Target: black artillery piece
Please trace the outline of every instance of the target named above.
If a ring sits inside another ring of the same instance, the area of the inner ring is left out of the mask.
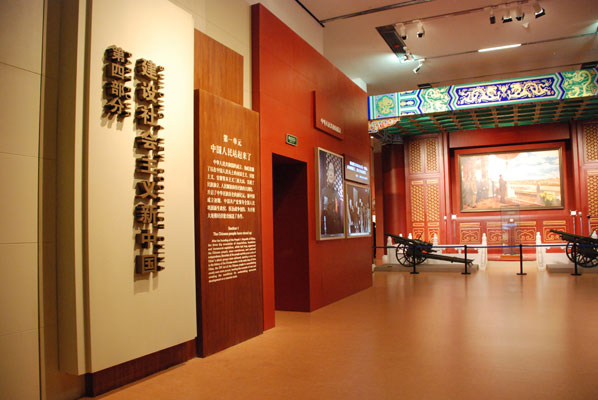
[[[438,254],[433,249],[433,245],[434,244],[417,239],[411,239],[387,233],[384,235],[391,237],[398,245],[396,249],[396,257],[400,264],[409,267],[414,267],[419,264],[423,263],[427,259],[432,259],[446,261],[453,263],[461,263],[471,265],[474,261],[471,259],[467,259],[467,253],[464,258]]]
[[[566,249],[566,255],[571,261],[583,267],[590,268],[598,265],[598,239],[565,232],[553,229],[549,231],[560,235],[562,240],[567,242]]]

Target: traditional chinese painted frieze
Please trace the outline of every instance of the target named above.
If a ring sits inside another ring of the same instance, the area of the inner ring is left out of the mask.
[[[598,77],[596,69],[586,69],[517,79],[458,85],[370,96],[368,100],[369,119],[373,120],[395,118],[407,115],[419,115],[423,114],[492,106],[499,106],[518,103],[552,100],[561,100],[598,95]],[[375,131],[376,126],[370,126],[370,131]]]

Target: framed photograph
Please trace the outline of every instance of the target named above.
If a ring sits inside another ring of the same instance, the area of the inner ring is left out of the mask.
[[[371,236],[371,204],[370,187],[347,182],[346,183],[345,187],[346,191],[346,199],[345,203],[346,207],[346,229],[348,237],[356,237]]]
[[[558,209],[564,207],[563,198],[563,172],[561,148],[545,149],[475,154],[464,154],[458,156],[458,173],[461,197],[460,202],[462,212],[499,211],[507,207],[516,207],[520,209]]]
[[[316,212],[317,240],[322,240],[344,238],[345,234],[343,170],[344,166],[343,159],[341,155],[319,148],[315,148],[316,174],[316,200],[317,198]]]

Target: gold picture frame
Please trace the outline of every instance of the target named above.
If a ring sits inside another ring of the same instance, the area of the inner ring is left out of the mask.
[[[345,210],[344,203],[343,156],[321,148],[315,148],[316,194],[316,240],[325,240],[345,238]]]
[[[352,183],[345,181],[345,216],[347,237],[351,238],[358,237],[366,237],[371,236],[372,232],[371,207],[371,190],[369,186]]]
[[[460,197],[460,212],[467,212],[500,211],[506,207],[513,207],[523,210],[550,209],[564,209],[564,197],[562,147],[525,150],[518,150],[458,155],[458,168],[457,175],[459,179]]]

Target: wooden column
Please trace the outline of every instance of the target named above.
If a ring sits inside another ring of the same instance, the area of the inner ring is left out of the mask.
[[[406,217],[405,208],[406,204],[405,181],[405,167],[404,146],[400,144],[385,145],[382,150],[383,195],[384,213],[384,228],[386,232],[397,235],[400,234],[407,235]]]

